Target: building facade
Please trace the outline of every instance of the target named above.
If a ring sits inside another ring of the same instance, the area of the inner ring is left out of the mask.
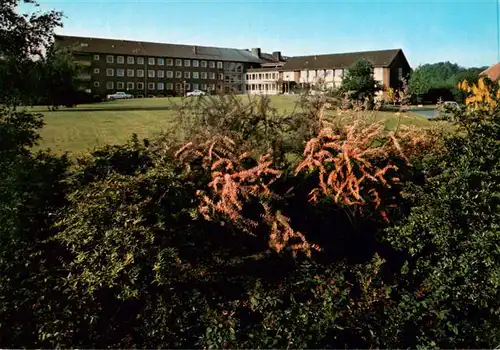
[[[271,62],[272,56],[260,53],[260,49],[248,50],[140,42],[133,41],[106,39],[63,36],[56,36],[56,46],[70,50],[76,62],[81,69],[78,79],[83,89],[92,94],[102,96],[119,91],[127,92],[137,97],[154,96],[181,95],[189,91],[197,89],[214,93],[246,93],[245,72],[249,69]]]
[[[201,90],[213,93],[241,93],[274,95],[289,92],[296,84],[304,87],[322,84],[328,87],[339,87],[346,71],[358,58],[368,59],[374,65],[374,77],[385,88],[398,88],[401,84],[401,79],[407,77],[411,69],[404,54],[400,49],[337,54],[284,57],[277,51],[270,54],[261,52],[260,48],[246,49],[237,49],[157,43],[57,35],[55,43],[57,46],[69,50],[80,68],[78,79],[83,89],[92,94],[102,96],[120,91],[126,92],[138,97],[181,95],[193,90]]]
[[[402,50],[391,50],[373,51],[350,53],[291,57],[280,67],[272,71],[267,68],[249,70],[246,76],[248,89],[255,94],[272,94],[285,92],[289,90],[292,83],[304,87],[318,85],[323,85],[329,88],[340,87],[346,70],[360,58],[364,58],[372,62],[374,69],[374,77],[385,89],[401,87],[401,79],[408,77],[411,70],[410,66]],[[268,87],[279,86],[278,92]],[[274,73],[269,78],[267,73]]]

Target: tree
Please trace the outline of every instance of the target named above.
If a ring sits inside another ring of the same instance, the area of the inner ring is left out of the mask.
[[[56,108],[61,105],[70,106],[75,106],[78,89],[75,80],[78,69],[69,53],[51,46],[47,52],[47,54],[40,66],[41,72],[41,80],[42,95],[45,103],[49,106]]]
[[[42,56],[44,48],[52,42],[54,29],[62,25],[61,21],[62,13],[55,11],[44,12],[36,11],[30,14],[20,14],[16,11],[20,3],[30,4],[37,8],[38,4],[33,0],[1,0],[0,5],[0,103],[17,105],[25,100],[34,93],[33,88],[33,71],[36,65],[34,61]]]
[[[409,82],[409,88],[411,93],[416,96],[418,103],[421,99],[421,96],[428,92],[430,87],[430,83],[425,73],[427,73],[423,69],[419,67],[412,73]]]
[[[378,82],[374,78],[373,74],[374,70],[372,63],[365,59],[360,59],[355,62],[347,71],[341,86],[341,91],[345,93],[350,93],[356,100],[362,100],[366,98],[371,102],[372,102],[376,91],[380,89]]]

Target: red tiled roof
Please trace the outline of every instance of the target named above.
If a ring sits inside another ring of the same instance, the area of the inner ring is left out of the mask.
[[[497,63],[491,66],[487,69],[480,73],[480,75],[485,75],[489,77],[492,81],[496,81],[499,80],[500,76],[500,63]]]

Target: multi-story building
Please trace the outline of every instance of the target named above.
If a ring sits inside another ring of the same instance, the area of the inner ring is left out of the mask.
[[[280,94],[287,91],[286,86],[284,86],[282,76],[282,69],[288,58],[281,55],[281,52],[273,52],[272,57],[276,62],[269,62],[261,64],[261,68],[249,68],[245,76],[246,80],[246,91],[250,94],[264,94],[273,95]]]
[[[270,54],[261,52],[260,48],[246,49],[237,49],[182,45],[84,37],[64,36],[58,35],[55,44],[71,51],[82,72],[78,78],[86,91],[95,95],[104,95],[120,91],[125,91],[137,97],[150,96],[181,95],[196,89],[218,93],[281,94],[290,91],[293,85],[309,86],[322,83],[329,87],[337,87],[341,84],[345,70],[361,57],[371,61],[374,67],[374,77],[386,88],[399,88],[402,77],[407,77],[410,72],[410,67],[402,49],[306,56],[284,57],[277,51]]]
[[[138,97],[145,96],[163,96],[171,94],[183,94],[188,91],[197,89],[219,93],[224,92],[245,93],[245,72],[249,69],[277,61],[272,55],[262,54],[258,48],[251,50],[168,44],[95,38],[67,36],[58,35],[55,42],[57,46],[65,48],[72,52],[75,60],[82,69],[78,78],[82,86],[86,91],[95,95],[104,95],[120,91],[125,91]]]
[[[274,69],[264,68],[247,70],[246,79],[247,88],[251,94],[274,94],[288,91],[292,83],[297,84],[303,87],[312,85],[323,84],[329,87],[340,87],[345,72],[357,59],[362,58],[368,59],[374,65],[374,77],[385,88],[400,88],[402,79],[409,75],[411,69],[402,49],[390,50],[372,51],[348,53],[290,57],[282,66]]]

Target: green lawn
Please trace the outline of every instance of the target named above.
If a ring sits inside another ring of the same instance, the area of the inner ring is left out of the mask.
[[[176,117],[176,113],[173,109],[173,104],[179,102],[181,98],[149,98],[147,99],[137,99],[99,103],[79,106],[75,108],[62,108],[57,111],[48,111],[46,107],[36,107],[28,110],[40,112],[44,114],[46,126],[40,131],[42,139],[38,148],[50,148],[53,152],[60,153],[67,151],[72,152],[83,151],[107,144],[117,144],[124,143],[134,133],[138,134],[139,138],[152,137],[167,130],[172,126],[172,122]],[[271,96],[273,106],[281,112],[290,112],[294,110],[297,98],[292,96]],[[419,126],[428,126],[434,124],[423,117],[409,113],[401,116],[403,124],[411,124]],[[376,112],[373,118],[385,120],[387,129],[393,129],[397,123],[398,118],[393,112]]]

